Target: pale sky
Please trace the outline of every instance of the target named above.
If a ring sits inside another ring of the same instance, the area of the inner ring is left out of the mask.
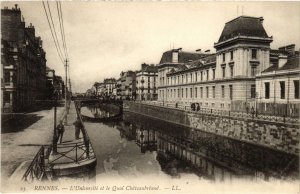
[[[225,23],[241,15],[243,5],[243,15],[259,17],[264,16],[264,26],[269,36],[273,36],[274,41],[270,44],[273,49],[290,44],[295,44],[298,51],[300,44],[300,2],[175,2],[103,2],[97,1],[76,2],[64,1],[62,7],[65,27],[66,39],[70,61],[70,70],[73,92],[84,92],[93,85],[95,81],[101,82],[104,78],[113,77],[118,78],[121,71],[132,70],[138,70],[142,62],[157,64],[160,60],[162,53],[170,49],[182,47],[184,51],[194,51],[198,49],[215,51],[213,46],[218,40]],[[47,66],[54,69],[58,75],[64,76],[64,68],[58,57],[43,8],[42,2],[2,2],[1,7],[7,6],[11,8],[17,3],[21,9],[27,26],[30,22],[35,26],[37,36],[41,36],[44,43],[44,48],[46,52]],[[51,9],[60,42],[59,24],[55,2],[50,2]],[[239,5],[239,13],[236,12]]]

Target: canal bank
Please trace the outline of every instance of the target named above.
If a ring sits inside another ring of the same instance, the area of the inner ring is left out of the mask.
[[[247,116],[234,112],[227,114],[220,112],[216,112],[212,110],[205,110],[197,112],[195,111],[186,111],[175,108],[159,106],[143,103],[128,101],[124,102],[124,111],[127,111],[144,115],[188,127],[205,132],[248,143],[295,155],[299,155],[299,140],[300,136],[299,129],[299,123],[292,123],[276,121],[267,118],[263,119],[256,117],[252,117],[251,114]]]
[[[2,144],[1,149],[1,174],[2,186],[5,185],[8,178],[22,162],[28,161],[32,160],[40,148],[41,145],[50,145],[52,142],[53,130],[54,112],[54,108],[50,109],[34,112],[29,113],[19,116],[17,120],[13,121],[9,124],[2,125],[2,129],[1,140]],[[63,112],[63,107],[57,107],[57,115],[61,115]]]

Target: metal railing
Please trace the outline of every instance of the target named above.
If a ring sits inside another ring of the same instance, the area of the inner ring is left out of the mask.
[[[91,146],[90,142],[89,141],[87,142],[71,143],[58,145],[59,150],[61,150],[66,149],[63,151],[57,151],[56,153],[56,157],[57,155],[59,156],[47,164],[49,165],[62,164],[75,163],[79,164],[81,162],[88,159],[92,159],[95,158],[95,155]],[[70,153],[74,153],[75,150],[75,157],[68,155]],[[59,162],[60,158],[61,159],[64,158],[64,160],[63,162]],[[67,162],[66,160],[67,158]]]
[[[203,108],[202,107],[197,110],[197,108],[193,109],[189,106],[176,105],[174,102],[174,104],[161,102],[153,101],[134,101],[136,102],[149,105],[161,107],[171,108],[179,110],[183,110],[190,113],[196,113],[209,115],[216,116],[226,116],[236,118],[252,119],[261,120],[272,122],[277,122],[295,124],[300,124],[300,122],[299,118],[288,117],[284,116],[279,116],[267,115],[259,114],[253,110],[250,110],[248,113],[244,112],[238,112],[234,111],[217,109]]]
[[[42,146],[39,150],[28,168],[22,178],[22,180],[28,182],[32,182],[36,180],[40,181],[41,180],[42,180],[45,174],[45,157],[44,146]]]

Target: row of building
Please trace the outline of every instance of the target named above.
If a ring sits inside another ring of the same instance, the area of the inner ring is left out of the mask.
[[[180,49],[174,49],[164,52],[158,65],[152,66],[142,64],[141,70],[136,72],[130,71],[126,72],[122,72],[119,79],[114,81],[114,87],[111,91],[114,96],[129,96],[134,99],[139,100],[156,100],[165,105],[184,108],[191,107],[191,104],[197,104],[201,107],[213,109],[218,109],[236,111],[248,111],[251,109],[262,113],[288,115],[299,115],[299,74],[300,70],[299,65],[299,51],[295,51],[295,45],[293,44],[281,47],[277,49],[271,49],[271,44],[274,38],[268,35],[263,26],[264,19],[261,17],[240,16],[226,23],[218,41],[214,45],[216,52],[212,53],[208,50],[201,52],[201,48],[194,52],[187,52]],[[90,91],[98,91],[97,87]]]
[[[7,113],[25,111],[35,106],[40,101],[44,101],[53,98],[54,93],[60,98],[64,92],[64,83],[61,77],[55,75],[55,71],[46,66],[46,53],[43,48],[43,43],[41,37],[37,37],[35,33],[35,29],[33,25],[26,26],[24,19],[21,14],[21,11],[16,4],[15,7],[11,9],[4,7],[1,11],[1,73],[1,107],[2,113]]]
[[[108,78],[101,82],[96,82],[91,89],[88,89],[87,94],[88,96],[103,97],[122,99],[139,100],[157,100],[158,95],[157,94],[157,82],[158,66],[154,65],[149,65],[145,63],[141,65],[141,69],[137,71],[132,71],[130,70],[125,72],[121,71],[119,79],[112,78]]]

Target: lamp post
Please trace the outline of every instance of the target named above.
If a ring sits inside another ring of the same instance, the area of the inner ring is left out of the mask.
[[[66,93],[68,93],[67,88],[68,79],[67,78],[67,65],[68,61],[66,58],[65,63],[65,111],[64,120],[64,124],[67,125],[67,98],[68,94]]]

